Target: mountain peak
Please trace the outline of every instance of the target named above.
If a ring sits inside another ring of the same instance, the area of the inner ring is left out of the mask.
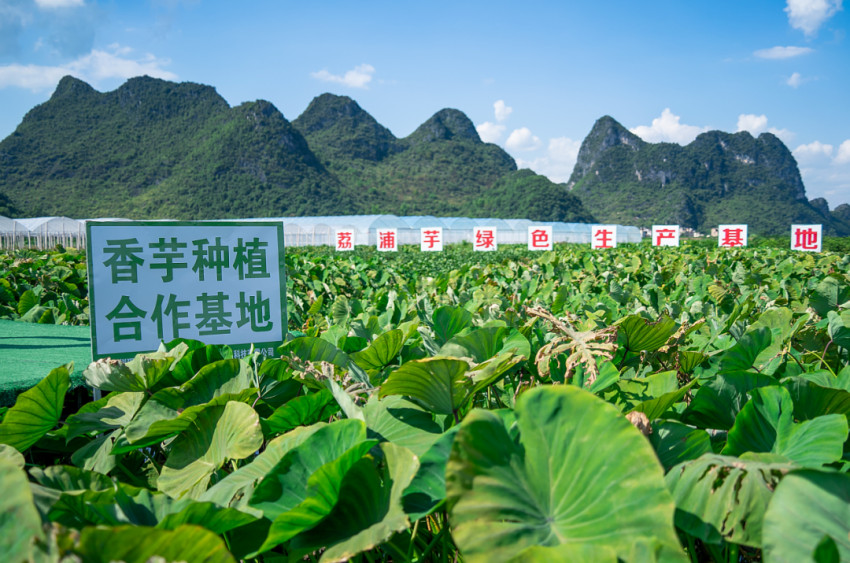
[[[467,140],[479,143],[482,142],[471,120],[462,112],[456,109],[447,108],[441,110],[436,113],[413,132],[407,139],[412,144],[424,143],[442,140]]]
[[[97,93],[95,89],[87,83],[71,75],[65,75],[59,82],[54,92],[51,97],[51,100],[63,98],[71,96],[75,97],[89,95],[93,93]]]
[[[397,140],[391,132],[380,124],[354,100],[346,96],[325,93],[312,100],[305,111],[292,123],[313,146],[323,148],[318,152],[324,152],[323,158],[331,160],[336,156],[341,155],[367,160],[378,161],[400,150]]]
[[[577,158],[577,162],[570,180],[570,185],[585,175],[604,152],[615,146],[626,146],[635,151],[646,143],[610,116],[606,115],[597,120],[588,135],[582,143]]]

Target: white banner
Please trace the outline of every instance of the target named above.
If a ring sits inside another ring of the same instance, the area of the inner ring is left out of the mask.
[[[527,246],[528,250],[553,250],[552,226],[528,226],[528,233]]]
[[[671,246],[678,247],[680,244],[680,230],[679,225],[652,225],[652,246]]]
[[[498,246],[496,236],[496,227],[473,227],[473,251],[496,251]]]
[[[791,249],[812,252],[821,252],[822,248],[822,225],[792,225],[791,230]]]
[[[443,231],[442,227],[435,227],[431,228],[420,228],[420,241],[421,243],[420,250],[424,252],[432,251],[441,252],[443,249]]]

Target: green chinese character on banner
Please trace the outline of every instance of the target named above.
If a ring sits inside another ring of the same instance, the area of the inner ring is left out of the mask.
[[[184,262],[178,262],[174,261],[184,258],[183,252],[179,252],[179,249],[187,247],[189,245],[177,241],[176,237],[171,237],[170,241],[166,241],[162,236],[158,242],[150,243],[149,247],[160,251],[153,254],[153,259],[164,260],[163,262],[150,263],[150,269],[162,269],[166,271],[162,278],[162,282],[171,282],[173,279],[173,270],[187,268],[188,264]]]
[[[115,319],[140,319],[132,321],[113,322],[113,334],[115,343],[124,340],[132,340],[141,341],[141,319],[146,318],[147,312],[134,305],[128,296],[125,295],[120,298],[118,303],[112,311],[106,315],[106,318],[111,321]]]
[[[170,317],[171,321],[171,339],[179,338],[179,330],[190,328],[190,323],[181,323],[179,320],[189,318],[189,313],[180,309],[190,307],[190,301],[178,301],[176,295],[170,294],[166,303],[165,296],[158,294],[155,306],[151,316],[151,320],[155,321],[157,326],[157,335],[160,340],[164,340],[164,333],[163,326],[165,317]]]
[[[126,280],[133,284],[138,282],[137,268],[144,263],[143,259],[135,254],[143,252],[142,246],[129,246],[139,244],[136,238],[124,239],[107,240],[107,245],[102,252],[112,255],[102,263],[111,268],[112,283],[115,284]]]
[[[242,238],[238,238],[237,246],[234,248],[235,256],[233,266],[237,271],[240,280],[255,278],[269,278],[270,274],[267,267],[266,249],[262,247],[268,247],[268,242],[262,241],[256,236],[252,241],[244,243]]]
[[[223,268],[230,268],[229,248],[225,245],[221,245],[221,237],[216,237],[216,241],[214,245],[210,245],[208,239],[201,239],[193,241],[195,248],[192,253],[196,258],[192,270],[198,274],[199,281],[204,281],[205,275],[205,269],[216,269],[217,281],[221,281]]]
[[[203,310],[194,316],[201,321],[196,326],[199,330],[199,335],[210,335],[229,334],[232,323],[226,319],[232,316],[232,313],[225,310],[224,305],[229,298],[229,296],[220,291],[216,295],[211,295],[204,293],[198,296],[196,300],[200,302]]]
[[[247,300],[245,292],[241,292],[237,306],[240,313],[240,318],[236,326],[241,327],[250,321],[252,332],[265,332],[269,331],[274,327],[271,321],[270,300],[262,298],[262,293],[258,290],[254,296],[249,296]]]

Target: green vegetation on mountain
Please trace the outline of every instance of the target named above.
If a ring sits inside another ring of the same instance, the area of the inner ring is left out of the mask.
[[[177,84],[147,77],[132,78],[114,92],[100,93],[76,78],[64,77],[49,101],[32,109],[14,133],[0,143],[0,191],[22,216],[63,215],[76,217],[115,216],[134,218],[226,218],[258,214],[292,215],[333,213],[338,209],[340,185],[319,163],[302,137],[272,104],[260,100],[232,108],[209,86],[187,83]]]
[[[527,170],[517,172],[515,161],[498,146],[481,141],[473,124],[466,115],[455,109],[441,109],[407,137],[398,139],[349,97],[324,94],[313,100],[303,114],[293,121],[293,125],[302,133],[324,166],[338,177],[344,186],[343,191],[367,213],[426,214],[449,216],[525,217],[534,220],[567,221],[593,221],[578,199],[568,194],[565,188]]]
[[[76,78],[64,77],[49,100],[31,110],[13,134],[0,142],[0,214],[12,217],[54,215],[102,217],[197,219],[319,215],[372,214],[514,217],[545,221],[600,222],[647,226],[656,223],[675,223],[705,232],[722,223],[747,223],[754,234],[785,235],[792,223],[822,223],[828,235],[850,235],[850,205],[830,211],[824,199],[808,200],[795,160],[782,141],[767,132],[754,139],[749,133],[706,132],[688,145],[644,142],[610,117],[600,118],[584,141],[569,184],[557,184],[528,170],[518,170],[515,160],[497,145],[482,142],[471,120],[457,109],[441,109],[407,137],[398,138],[349,97],[322,93],[291,123],[271,103],[260,100],[231,107],[210,85],[176,83],[145,77],[133,78],[114,91],[101,93]]]
[[[178,84],[147,77],[133,78],[113,92],[100,93],[76,78],[64,77],[49,101],[32,109],[14,133],[0,143],[0,214],[11,216],[65,215],[75,217],[117,216],[137,219],[150,218],[194,219],[374,213],[456,215],[478,215],[479,202],[492,187],[516,171],[516,162],[497,145],[482,143],[471,121],[460,110],[442,109],[407,138],[398,139],[350,98],[328,94],[321,95],[291,124],[270,102],[256,101],[231,108],[212,87],[189,83]],[[562,204],[540,206],[544,214],[528,218],[565,220],[589,216],[574,197]],[[513,216],[530,205],[518,205],[503,187],[498,195],[505,208],[490,215]],[[534,188],[555,195],[565,191],[541,176]],[[517,199],[529,198],[519,191]]]
[[[762,234],[786,234],[792,223],[821,223],[829,234],[850,235],[850,223],[839,214],[830,213],[825,202],[808,202],[796,162],[787,147],[774,135],[765,132],[755,139],[747,131],[733,134],[716,131],[703,133],[687,146],[670,143],[647,143],[630,132],[612,118],[607,116],[598,120],[581,146],[576,166],[569,182],[570,189],[600,221],[645,226],[661,223],[673,223],[705,232],[722,223],[746,223],[752,232]]]

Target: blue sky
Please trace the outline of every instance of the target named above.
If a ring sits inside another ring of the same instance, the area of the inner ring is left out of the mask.
[[[0,0],[0,139],[11,133],[31,107],[48,99],[61,76],[72,73],[102,91],[113,90],[128,78],[139,74],[212,85],[232,105],[257,99],[270,100],[290,121],[299,115],[314,97],[326,91],[349,96],[401,138],[443,107],[457,108],[471,117],[483,139],[503,146],[519,163],[560,182],[569,178],[580,143],[597,119],[607,113],[648,141],[689,142],[703,130],[773,132],[785,141],[798,160],[809,197],[825,197],[832,207],[850,200],[850,19],[840,0],[578,1],[367,1],[190,1]]]

